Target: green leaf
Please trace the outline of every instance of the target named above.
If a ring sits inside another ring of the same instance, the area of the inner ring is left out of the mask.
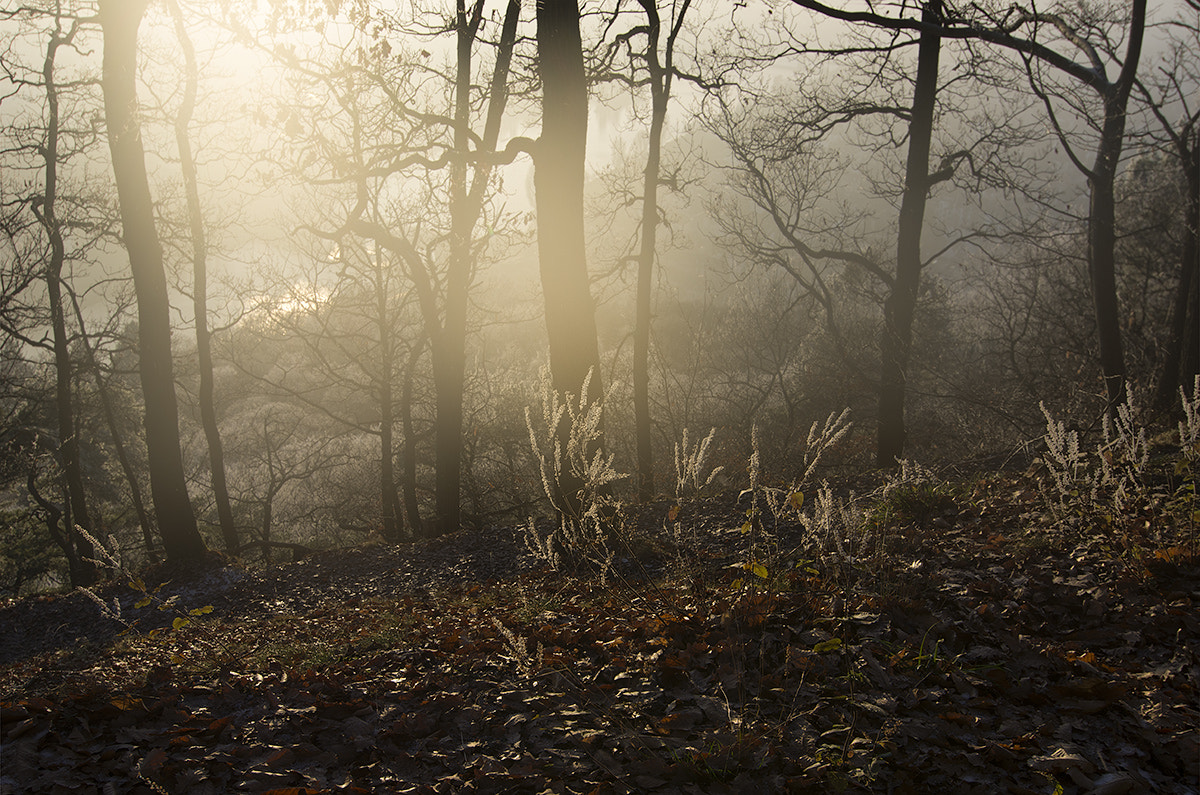
[[[842,645],[842,639],[836,637],[817,643],[813,648],[813,652],[822,653],[839,649]]]
[[[789,497],[789,502],[793,508],[798,512],[802,509],[804,502],[804,494],[800,491],[793,491]]]
[[[740,528],[741,533],[747,533],[751,532],[752,526],[750,521],[746,521]]]
[[[146,607],[151,604],[153,600],[150,596],[146,596],[139,600],[134,604],[135,608],[142,608]]]
[[[750,570],[758,577],[764,579],[768,578],[769,574],[768,570],[763,566],[756,562],[752,562],[749,566]]]
[[[178,617],[173,620],[172,625],[173,629],[178,630],[189,625],[192,622],[188,619],[183,617]]]

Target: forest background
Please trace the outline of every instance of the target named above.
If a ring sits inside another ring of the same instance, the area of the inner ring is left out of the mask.
[[[0,589],[10,595],[95,582],[93,538],[119,549],[126,560],[197,561],[208,547],[243,555],[435,536],[462,527],[518,523],[547,508],[578,517],[597,476],[621,499],[675,494],[681,457],[712,428],[710,489],[744,489],[746,461],[784,482],[804,469],[808,428],[849,408],[855,424],[821,463],[850,470],[909,461],[989,467],[1041,445],[1049,415],[1096,439],[1126,405],[1147,423],[1172,420],[1200,368],[1197,231],[1200,200],[1200,11],[1194,3],[1065,3],[1046,8],[938,2],[833,7],[814,2],[654,2],[469,4],[126,2],[36,2],[0,9],[2,428],[4,448]],[[558,469],[575,444],[585,466]],[[579,394],[570,412],[553,412],[554,401]]]

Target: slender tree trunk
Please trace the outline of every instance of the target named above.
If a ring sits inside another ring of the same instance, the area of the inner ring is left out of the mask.
[[[137,514],[146,552],[149,559],[156,562],[158,558],[154,540],[154,525],[146,506],[133,464],[124,443],[108,385],[104,379],[95,350],[89,340],[85,323],[77,298],[73,294],[72,301],[76,322],[80,330],[80,340],[86,353],[88,366],[92,373],[105,422],[109,432],[115,454],[130,490],[130,499]]]
[[[1126,56],[1118,80],[1102,93],[1104,117],[1094,164],[1088,177],[1090,191],[1087,252],[1100,350],[1100,362],[1105,384],[1108,415],[1115,418],[1117,409],[1126,400],[1126,373],[1120,324],[1120,312],[1116,281],[1115,242],[1115,181],[1123,146],[1129,96],[1136,76],[1144,34],[1147,0],[1133,0]]]
[[[138,305],[139,331],[139,362],[145,409],[145,427],[152,497],[168,561],[187,562],[201,558],[206,550],[188,496],[179,439],[178,412],[174,385],[169,308],[162,252],[154,220],[138,120],[135,84],[138,28],[148,0],[100,0],[99,13],[104,42],[102,84],[108,133],[125,243],[130,259]]]
[[[412,398],[414,378],[417,364],[426,342],[422,339],[415,343],[407,363],[400,404],[401,420],[404,439],[402,450],[403,472],[402,487],[404,511],[407,523],[414,537],[423,536],[423,527],[419,509],[416,472],[417,466],[416,438],[412,418]]]
[[[647,17],[648,31],[646,62],[650,76],[651,106],[651,121],[648,138],[648,148],[644,179],[634,336],[633,381],[638,483],[638,497],[643,500],[652,499],[655,489],[655,481],[651,418],[649,404],[649,355],[652,312],[653,275],[657,241],[658,211],[657,197],[661,166],[661,143],[671,88],[674,37],[691,1],[685,0],[681,6],[675,28],[668,38],[665,67],[660,61],[658,53],[662,27],[656,0],[640,0]]]
[[[43,74],[48,106],[46,138],[44,157],[45,190],[37,215],[49,238],[50,254],[45,273],[51,317],[56,377],[56,407],[59,440],[58,453],[64,476],[66,497],[70,510],[65,529],[65,541],[71,548],[69,577],[73,587],[93,585],[98,578],[93,560],[94,550],[90,541],[76,530],[76,526],[91,534],[93,530],[86,504],[72,390],[73,368],[71,362],[61,279],[66,256],[61,226],[56,214],[59,119],[58,91],[54,72],[58,48],[72,39],[78,27],[77,21],[65,35],[61,28],[61,18],[56,18],[56,28],[48,43],[43,66]]]
[[[537,34],[539,65],[543,94],[542,129],[535,156],[535,197],[540,271],[548,336],[552,387],[560,394],[578,394],[591,371],[589,402],[599,399],[602,394],[596,326],[586,261],[583,206],[588,102],[577,0],[543,0],[537,4]],[[569,510],[576,508],[578,484],[564,482],[562,498]],[[569,429],[562,422],[556,432],[564,450]]]
[[[261,533],[263,541],[263,558],[265,563],[270,564],[273,560],[273,554],[270,542],[273,518],[273,501],[275,494],[272,486],[264,503],[261,527]]]
[[[1159,410],[1165,410],[1177,403],[1179,386],[1191,391],[1196,373],[1194,352],[1200,343],[1200,322],[1195,307],[1200,289],[1200,173],[1200,131],[1196,131],[1190,139],[1185,134],[1178,137],[1176,144],[1183,168],[1187,195],[1185,218],[1186,228],[1166,351],[1156,393],[1156,405]]]
[[[380,358],[378,364],[378,400],[380,416],[380,494],[383,523],[382,534],[388,543],[398,543],[400,539],[400,519],[396,511],[396,493],[394,463],[394,421],[393,378],[395,370],[395,330],[389,306],[390,292],[390,283],[382,262],[382,250],[377,247],[375,269],[378,330],[380,341]]]
[[[884,328],[881,344],[882,353],[877,446],[877,465],[891,468],[904,453],[906,438],[905,402],[912,343],[912,329],[919,290],[922,265],[920,243],[929,188],[929,160],[936,96],[941,39],[936,33],[924,31],[919,40],[917,73],[908,135],[909,141],[906,164],[905,187],[900,206],[895,277],[884,307]],[[931,23],[940,20],[941,6],[938,0],[925,4],[922,18]]]
[[[199,196],[197,173],[188,133],[188,127],[194,110],[198,81],[198,72],[192,43],[185,28],[183,15],[176,1],[171,0],[169,7],[175,22],[176,35],[183,52],[185,65],[185,90],[175,124],[175,131],[183,175],[193,251],[193,303],[199,376],[198,406],[209,453],[212,488],[225,550],[232,555],[240,546],[225,475],[223,447],[216,415],[215,405],[211,334],[207,325],[207,243]]]
[[[456,0],[456,71],[454,125],[454,157],[450,169],[450,204],[451,224],[443,322],[431,334],[432,358],[437,414],[435,433],[435,533],[441,534],[457,530],[461,522],[461,501],[467,325],[470,289],[477,258],[472,245],[474,231],[480,217],[492,169],[485,156],[494,152],[508,96],[507,84],[520,8],[519,0],[508,1],[489,96],[488,115],[479,149],[483,157],[475,164],[472,183],[468,185],[470,146],[470,95],[472,80],[472,51],[482,19],[483,4],[480,0],[468,11],[466,0]]]
[[[1120,127],[1110,121],[1110,103],[1106,101],[1106,119],[1101,143],[1091,177],[1087,239],[1087,251],[1100,354],[1100,362],[1104,380],[1108,414],[1114,415],[1117,407],[1125,401],[1126,375],[1120,320],[1120,307],[1117,293],[1115,251],[1115,199],[1114,190],[1117,160],[1119,156],[1123,134],[1123,115]]]
[[[468,14],[466,0],[456,0],[456,60],[454,128],[453,133],[455,157],[451,163],[449,180],[451,225],[443,323],[432,339],[433,372],[436,395],[435,460],[436,472],[435,499],[435,532],[439,535],[457,530],[462,519],[460,506],[467,305],[472,269],[471,239],[476,220],[467,207],[467,156],[469,152],[470,92],[472,77],[472,49],[481,19],[482,3],[478,1]]]

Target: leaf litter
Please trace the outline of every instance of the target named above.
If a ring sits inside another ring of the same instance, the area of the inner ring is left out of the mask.
[[[844,563],[804,554],[788,534],[801,528],[776,527],[778,554],[768,561],[749,556],[737,506],[717,500],[688,506],[650,506],[634,517],[623,568],[603,584],[587,571],[548,572],[520,552],[516,534],[494,530],[395,548],[377,546],[324,553],[300,562],[203,581],[182,592],[181,610],[214,607],[171,631],[88,636],[99,621],[90,602],[69,595],[26,600],[0,610],[5,638],[34,636],[52,615],[54,644],[7,644],[0,673],[1,792],[528,793],[956,792],[961,793],[1196,793],[1200,787],[1200,616],[1200,565],[1182,542],[1134,558],[1104,540],[1045,524],[1016,480],[997,478],[966,507],[910,527],[893,527],[886,559],[848,571]],[[690,531],[686,545],[663,530],[667,513]]]

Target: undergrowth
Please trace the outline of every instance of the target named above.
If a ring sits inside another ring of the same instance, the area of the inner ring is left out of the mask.
[[[152,628],[139,637],[174,666],[245,677],[255,670],[352,668],[411,649],[427,654],[478,654],[502,661],[510,675],[525,682],[552,682],[629,734],[644,733],[649,714],[614,708],[611,693],[624,666],[641,666],[655,676],[662,691],[687,687],[706,694],[676,720],[719,720],[720,730],[703,743],[675,752],[647,743],[646,755],[666,754],[698,780],[729,783],[792,730],[802,706],[780,713],[767,708],[763,692],[834,679],[851,692],[904,676],[920,685],[931,677],[964,688],[963,682],[1004,676],[1004,659],[972,658],[936,622],[909,637],[877,638],[870,629],[883,613],[919,603],[923,560],[901,560],[898,549],[928,550],[920,542],[950,526],[981,492],[907,460],[859,494],[819,478],[819,462],[852,428],[847,411],[812,424],[801,452],[803,471],[791,480],[774,481],[762,471],[757,430],[746,465],[746,486],[734,500],[741,513],[729,527],[702,528],[688,520],[722,469],[708,464],[716,429],[699,439],[685,433],[675,448],[674,496],[659,527],[631,527],[610,487],[624,477],[598,445],[603,401],[588,402],[586,381],[577,396],[556,396],[546,379],[539,419],[527,410],[529,436],[556,519],[548,531],[530,519],[523,541],[556,577],[465,588],[461,593],[395,603],[385,600],[343,609],[334,630],[308,633],[311,616],[277,616],[231,638],[228,628],[209,622],[210,607],[185,609],[126,570],[103,545],[93,541],[105,565],[140,595],[135,607],[171,615],[170,629]],[[1157,456],[1153,438],[1127,402],[1090,447],[1045,411],[1043,505],[1049,526],[1075,539],[1089,532],[1105,536],[1115,557],[1132,562],[1196,555],[1195,475],[1200,453],[1200,380],[1191,394],[1181,394],[1183,418],[1166,453]],[[873,787],[894,748],[885,738],[864,737],[848,720],[803,741],[811,762],[803,778],[814,791]],[[628,580],[613,567],[616,554],[644,542],[647,553],[675,555],[678,565],[670,578]],[[714,574],[700,574],[713,533],[738,539],[736,558]],[[612,663],[590,679],[574,671],[571,654],[586,645],[589,664],[611,657]],[[107,616],[141,632],[120,605],[88,592]],[[587,631],[571,623],[584,614],[596,617]],[[1191,551],[1168,543],[1184,532]],[[595,581],[580,575],[579,564],[590,565]],[[456,628],[431,634],[435,620]],[[567,485],[575,489],[574,500],[562,499]]]
[[[1138,416],[1135,390],[1130,385],[1125,402],[1116,408],[1113,417],[1104,416],[1100,437],[1089,447],[1077,430],[1069,430],[1042,405],[1046,423],[1043,455],[1035,462],[1043,467],[1045,475],[1040,480],[1043,500],[1052,523],[1079,542],[1102,541],[1118,557],[1137,569],[1150,557],[1169,560],[1180,555],[1197,555],[1197,528],[1200,518],[1196,502],[1197,462],[1200,458],[1200,376],[1189,393],[1181,388],[1180,399],[1183,418],[1173,432],[1155,437]],[[1186,547],[1167,544],[1182,528],[1186,536]]]

